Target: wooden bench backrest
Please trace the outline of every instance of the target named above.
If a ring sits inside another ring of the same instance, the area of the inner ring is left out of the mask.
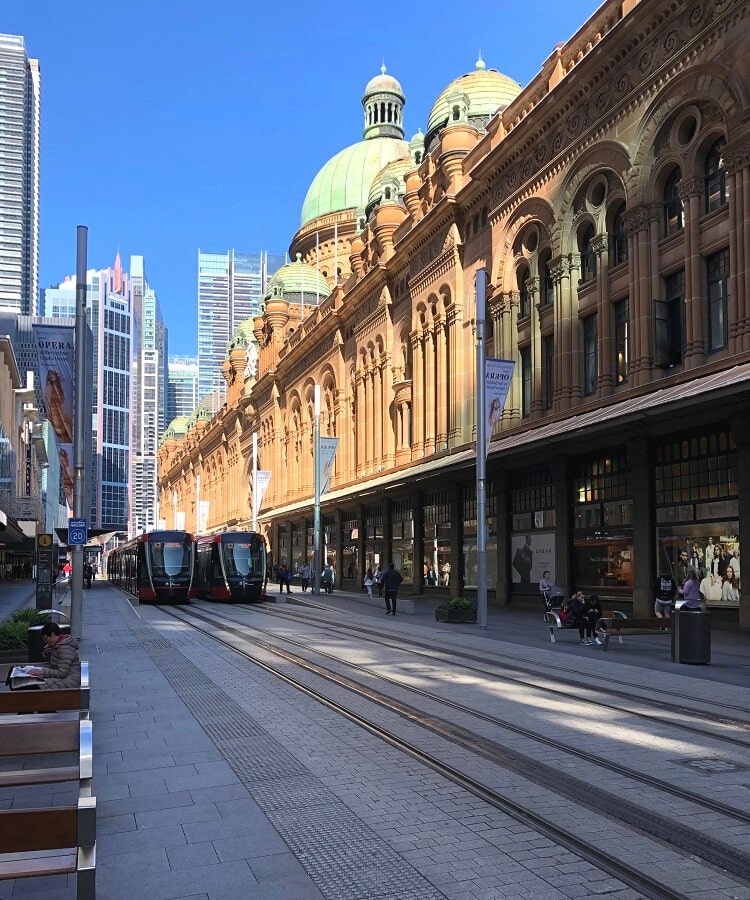
[[[44,809],[22,810],[0,810],[0,853],[18,853],[60,848],[69,848],[78,846],[78,810],[74,807],[53,807]]]
[[[0,725],[0,756],[14,756],[75,751],[79,750],[81,722],[77,720],[61,719],[52,721],[14,721]]]
[[[59,710],[81,710],[81,691],[74,689],[63,689],[51,691],[28,690],[0,693],[0,714],[11,714],[41,712],[53,712]]]

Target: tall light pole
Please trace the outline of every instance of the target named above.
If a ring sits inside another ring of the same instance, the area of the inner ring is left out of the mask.
[[[487,628],[487,558],[486,554],[487,534],[486,467],[486,430],[487,426],[485,410],[485,343],[486,273],[484,269],[478,269],[475,278],[476,316],[476,493],[477,537],[477,623],[480,628]]]
[[[320,595],[321,562],[320,553],[321,544],[320,523],[321,470],[320,409],[320,385],[316,384],[314,388],[314,488],[315,492],[314,507],[313,540],[314,538],[313,555],[314,570],[313,575],[313,594]]]
[[[252,531],[257,534],[257,518],[258,510],[257,487],[257,475],[258,471],[257,460],[257,454],[258,440],[257,431],[252,434]]]
[[[74,338],[75,352],[75,405],[73,450],[74,484],[73,496],[74,516],[78,518],[86,518],[85,465],[87,456],[86,441],[88,430],[86,426],[87,407],[86,322],[87,226],[77,226],[76,264],[76,312]],[[82,608],[84,545],[77,544],[72,546],[71,610],[71,632],[75,638],[80,639],[82,634]]]

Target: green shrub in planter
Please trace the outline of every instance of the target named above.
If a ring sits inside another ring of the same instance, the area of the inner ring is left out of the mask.
[[[476,610],[477,605],[476,600],[465,597],[454,597],[456,598],[451,598],[440,604],[439,609],[454,610]]]
[[[41,624],[49,619],[49,615],[40,615],[36,609],[23,609],[12,614],[8,621],[0,624],[0,650],[26,649],[27,645],[27,630],[32,625]]]

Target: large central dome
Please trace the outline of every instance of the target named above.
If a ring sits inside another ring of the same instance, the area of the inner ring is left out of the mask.
[[[384,65],[380,75],[373,78],[367,85],[362,101],[364,109],[364,140],[348,147],[338,153],[323,166],[314,179],[304,200],[301,217],[301,226],[321,216],[349,209],[364,209],[374,177],[389,163],[396,159],[409,159],[409,145],[403,138],[403,109],[405,99],[399,82],[385,71]]]

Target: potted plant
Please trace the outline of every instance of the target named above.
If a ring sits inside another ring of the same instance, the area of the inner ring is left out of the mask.
[[[476,600],[464,597],[457,597],[449,599],[436,608],[435,615],[437,621],[451,623],[476,623],[477,619],[477,607]]]

